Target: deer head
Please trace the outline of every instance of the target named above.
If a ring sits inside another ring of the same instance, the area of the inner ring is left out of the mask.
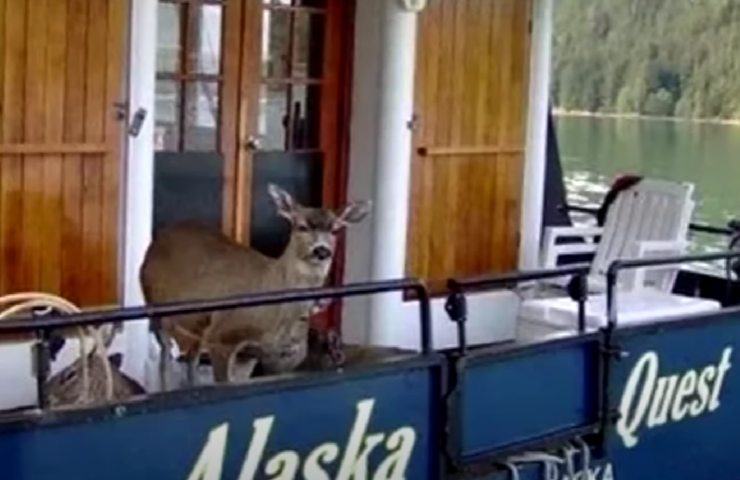
[[[335,252],[337,235],[350,224],[358,223],[365,218],[371,209],[371,201],[357,201],[351,202],[337,212],[330,209],[306,207],[297,203],[289,193],[276,185],[270,183],[268,191],[277,209],[277,213],[291,224],[291,238],[289,246],[296,260],[304,264],[312,270],[328,270]]]

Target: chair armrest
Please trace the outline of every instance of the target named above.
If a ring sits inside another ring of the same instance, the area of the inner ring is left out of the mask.
[[[629,279],[626,283],[629,290],[634,290],[649,288],[656,288],[661,291],[666,292],[670,292],[673,287],[677,273],[680,268],[680,264],[672,264],[668,265],[660,265],[637,268],[625,276]],[[674,255],[678,256],[684,254],[688,248],[688,242],[684,240],[664,241],[650,240],[652,241],[638,241],[634,243],[635,258],[644,259],[657,256],[669,256]],[[657,285],[648,285],[646,282],[646,273],[663,271],[663,278],[660,278]]]
[[[544,234],[541,258],[541,264],[542,268],[549,269],[557,267],[559,257],[563,255],[569,255],[589,253],[595,253],[597,243],[593,241],[595,237],[603,235],[604,230],[602,227],[586,226],[561,227],[547,227]],[[558,244],[558,240],[565,238],[580,238],[584,240],[584,243],[574,243]]]

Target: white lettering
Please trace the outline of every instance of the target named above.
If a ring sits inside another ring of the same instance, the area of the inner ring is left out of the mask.
[[[409,427],[403,427],[391,434],[386,442],[386,448],[393,453],[383,460],[375,474],[372,480],[403,480],[409,463],[416,435],[415,431]]]
[[[367,472],[366,458],[369,453],[378,443],[382,442],[384,436],[372,435],[365,439],[364,451],[360,452],[374,404],[374,399],[367,399],[358,403],[357,407],[357,415],[348,439],[347,447],[337,476],[337,480],[362,479],[366,478]],[[364,467],[365,471],[360,469]]]
[[[658,379],[648,417],[647,426],[650,428],[663,425],[667,422],[669,410],[679,377],[675,375],[668,377]],[[649,395],[650,391],[643,391],[643,394]]]
[[[303,470],[303,477],[318,480],[331,480],[328,474],[321,466],[321,464],[329,464],[336,460],[339,454],[339,447],[334,443],[326,443],[319,446],[308,455]]]
[[[239,480],[253,480],[258,469],[260,461],[264,453],[274,420],[273,416],[256,419],[253,423],[253,435],[240,473]]]
[[[228,424],[224,423],[210,431],[205,445],[202,450],[200,455],[187,480],[220,480],[228,432]]]
[[[282,451],[270,459],[267,464],[264,472],[271,477],[271,480],[290,480],[294,479],[299,468],[300,458],[296,452],[292,451]]]
[[[367,433],[375,401],[370,398],[357,403],[355,418],[348,437],[336,480],[401,480],[406,478],[408,466],[416,440],[416,433],[413,428],[405,426],[388,433]],[[239,480],[253,480],[264,464],[264,473],[272,480],[292,480],[300,477],[315,480],[331,480],[326,468],[339,460],[341,448],[338,444],[330,442],[324,443],[309,451],[304,460],[297,451],[289,450],[278,451],[267,460],[265,455],[275,420],[274,415],[255,419],[252,426],[252,436],[240,470]],[[212,430],[187,480],[221,480],[229,425],[225,423]],[[369,470],[370,457],[381,446],[385,451],[375,472]]]
[[[648,352],[639,359],[628,379],[619,408],[620,418],[617,424],[617,432],[622,438],[624,443],[628,448],[636,445],[638,441],[637,437],[634,435],[643,419],[649,404],[650,397],[644,393],[652,391],[656,380],[658,368],[658,360],[657,355],[653,352]],[[638,385],[643,375],[643,370],[645,370],[645,382],[638,400],[639,402],[635,411],[634,417],[630,420],[630,412],[633,406],[633,400],[636,394]]]
[[[681,378],[671,410],[671,417],[673,421],[681,421],[688,413],[690,408],[686,399],[695,393],[698,375],[695,371],[690,370]]]
[[[613,468],[611,463],[608,463],[605,468],[603,476],[602,476],[601,480],[614,480]]]
[[[698,399],[693,402],[690,409],[690,414],[692,417],[696,417],[704,412],[708,405],[710,394],[710,382],[716,377],[716,368],[713,366],[708,366],[699,376],[697,388]]]
[[[639,441],[638,431],[643,424],[650,429],[664,425],[668,422],[678,422],[684,420],[687,416],[696,417],[704,413],[716,410],[720,404],[719,400],[726,375],[731,367],[730,360],[733,348],[727,347],[723,351],[719,362],[715,365],[708,365],[700,370],[689,369],[681,374],[659,375],[659,360],[657,354],[651,351],[644,353],[635,364],[627,380],[619,406],[620,417],[616,429],[626,447],[632,449]]]
[[[613,467],[611,463],[601,466],[589,467],[587,473],[580,469],[571,477],[568,473],[565,466],[561,465],[559,466],[551,462],[547,462],[544,466],[544,478],[547,480],[614,480]]]
[[[709,404],[709,411],[711,412],[716,410],[720,406],[719,401],[719,395],[724,381],[725,375],[730,368],[731,368],[730,359],[732,352],[732,348],[728,347],[723,352],[721,360],[718,366],[717,380],[716,380]]]

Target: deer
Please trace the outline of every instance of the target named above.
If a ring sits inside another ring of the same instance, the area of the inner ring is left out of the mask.
[[[347,226],[361,222],[371,210],[371,201],[352,201],[339,210],[308,207],[300,204],[285,190],[274,184],[268,184],[268,192],[278,215],[290,224],[290,237],[283,253],[277,258],[269,257],[250,247],[237,242],[218,230],[186,221],[171,224],[156,232],[146,252],[140,271],[140,281],[146,303],[150,305],[178,301],[215,299],[268,291],[320,287],[325,284],[334,258],[339,233]],[[238,355],[246,356],[251,368],[259,365],[264,374],[286,373],[295,369],[306,359],[309,341],[309,317],[328,306],[328,302],[307,301],[203,313],[196,313],[150,319],[152,330],[161,350],[159,373],[162,388],[166,390],[166,379],[172,362],[171,349],[175,343],[187,363],[187,380],[193,385],[195,371],[202,354],[207,350],[213,369],[213,377],[216,383],[228,382],[232,378],[234,362]]]

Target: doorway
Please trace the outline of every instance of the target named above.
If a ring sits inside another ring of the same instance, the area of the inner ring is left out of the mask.
[[[226,234],[271,256],[279,256],[288,239],[288,226],[277,216],[267,193],[267,183],[278,183],[305,205],[337,207],[344,198],[346,137],[346,108],[351,30],[351,3],[344,0],[159,0],[155,145],[155,228],[180,219],[195,219],[221,228]]]

